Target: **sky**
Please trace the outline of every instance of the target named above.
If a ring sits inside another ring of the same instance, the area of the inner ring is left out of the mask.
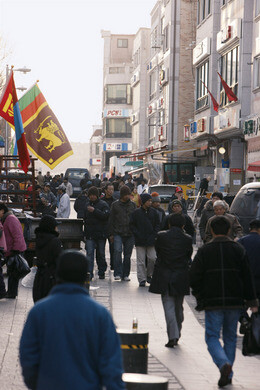
[[[0,36],[5,44],[8,56],[2,65],[14,65],[14,69],[24,67],[30,68],[32,72],[24,74],[15,71],[14,76],[16,87],[24,86],[29,88],[39,79],[38,84],[49,105],[58,119],[69,140],[73,142],[88,142],[93,132],[92,126],[101,124],[103,88],[103,40],[101,36],[101,30],[109,30],[113,34],[135,34],[140,27],[150,27],[150,13],[157,0],[33,0],[29,1],[17,0],[0,0]]]

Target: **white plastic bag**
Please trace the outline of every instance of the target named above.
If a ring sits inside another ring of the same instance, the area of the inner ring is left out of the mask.
[[[22,280],[21,282],[24,287],[28,288],[32,288],[33,286],[35,276],[37,271],[37,267],[36,266],[32,266],[31,269],[30,273],[25,276]]]

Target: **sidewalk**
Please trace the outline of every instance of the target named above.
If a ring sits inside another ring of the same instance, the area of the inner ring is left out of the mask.
[[[133,317],[138,317],[138,328],[149,331],[149,353],[148,372],[155,375],[166,376],[169,380],[169,390],[177,389],[182,390],[216,390],[219,373],[207,351],[204,339],[204,329],[189,306],[185,301],[185,318],[183,326],[182,335],[179,346],[173,349],[168,349],[163,346],[167,341],[166,326],[160,296],[148,292],[148,287],[139,289],[135,270],[136,268],[135,251],[133,251],[131,282],[114,282],[112,273],[108,271],[105,280],[94,279],[92,286],[99,288],[91,292],[92,297],[110,310],[116,324],[120,328],[131,328]],[[27,314],[33,303],[31,290],[20,285],[18,299],[14,300],[0,299],[0,319],[1,323],[0,342],[0,390],[27,390],[22,380],[18,356],[18,351],[20,336]],[[233,386],[227,386],[227,390],[256,390],[260,388],[260,370],[259,357],[243,357],[238,348],[234,368],[235,374]]]

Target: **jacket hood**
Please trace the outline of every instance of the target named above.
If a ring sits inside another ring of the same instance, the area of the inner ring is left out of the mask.
[[[43,231],[45,230],[41,229],[39,227],[35,229],[36,239],[36,246],[39,248],[41,248],[47,245],[49,245],[48,244],[52,238],[60,236],[59,235],[59,233],[55,231],[51,232]]]

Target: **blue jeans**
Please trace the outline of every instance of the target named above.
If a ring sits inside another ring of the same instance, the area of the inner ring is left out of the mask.
[[[235,358],[236,349],[237,331],[237,326],[239,318],[241,313],[241,309],[225,309],[221,310],[213,310],[205,311],[205,339],[207,344],[208,350],[214,362],[220,370],[226,362],[233,365]],[[224,345],[223,348],[219,341],[220,337],[220,332],[222,328],[223,341]],[[232,373],[230,376],[234,375]]]
[[[128,277],[130,273],[131,261],[131,256],[134,244],[134,238],[133,236],[127,237],[122,237],[118,235],[114,235],[114,276],[119,276],[123,279],[124,277]],[[123,253],[123,257],[124,257],[122,262],[122,251]]]
[[[87,258],[89,262],[90,268],[90,274],[91,278],[93,277],[94,261],[95,249],[96,251],[96,258],[98,269],[98,273],[99,277],[104,275],[107,268],[107,265],[105,257],[105,246],[106,240],[104,239],[87,239],[85,249],[86,247]]]

